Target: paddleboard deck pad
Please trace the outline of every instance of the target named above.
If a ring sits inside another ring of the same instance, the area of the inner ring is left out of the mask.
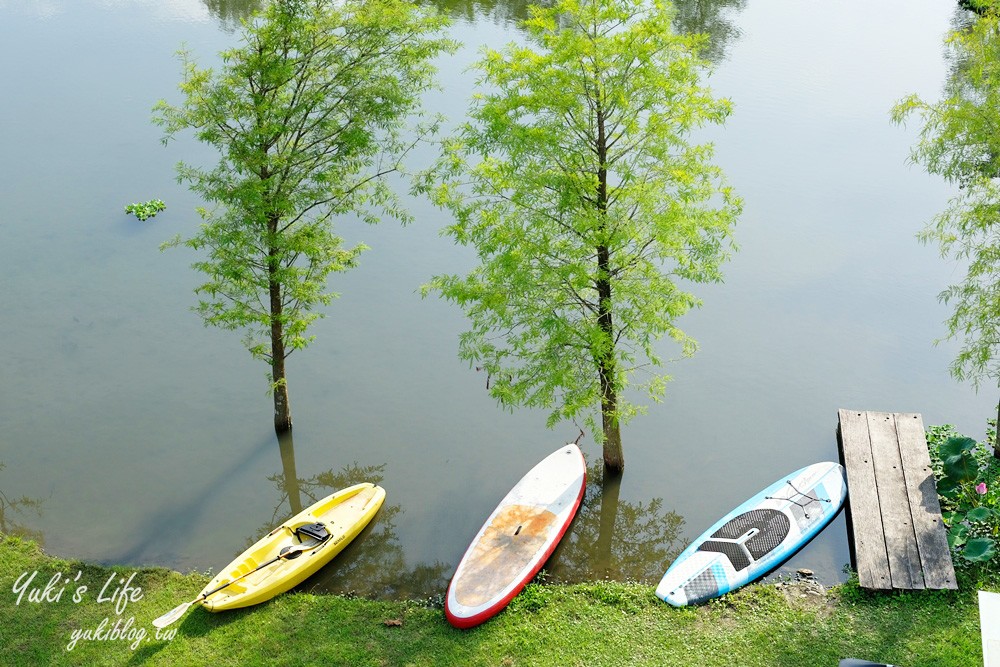
[[[449,586],[445,602],[446,617],[454,627],[468,628],[478,625],[501,611],[538,572],[550,556],[572,521],[582,500],[586,483],[586,467],[584,457],[578,446],[569,443],[546,457],[520,480],[503,499],[480,529],[460,561]]]
[[[846,496],[846,479],[843,467],[833,461],[809,465],[775,482],[727,514],[691,543],[678,557],[664,575],[656,589],[656,596],[674,606],[697,604],[732,591],[768,573],[786,561],[828,524],[842,507]]]

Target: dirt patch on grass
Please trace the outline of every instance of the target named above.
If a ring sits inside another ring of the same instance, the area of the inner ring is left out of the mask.
[[[832,614],[836,603],[835,596],[831,595],[823,585],[814,579],[806,578],[798,578],[793,580],[774,583],[775,589],[781,594],[792,608],[814,613],[824,618]]]

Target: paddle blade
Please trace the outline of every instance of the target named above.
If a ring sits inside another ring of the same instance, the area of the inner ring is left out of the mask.
[[[307,550],[311,549],[326,540],[317,543],[296,545],[287,549],[275,557],[269,560],[250,571],[243,574],[202,595],[190,602],[183,603],[153,621],[153,626],[157,628],[164,628],[177,621],[192,605],[202,601],[209,596],[254,573],[282,559],[293,559],[299,556]]]
[[[186,602],[179,605],[165,614],[153,620],[152,625],[157,628],[163,628],[168,626],[175,622],[184,615],[184,613],[194,604],[193,600],[192,602]]]

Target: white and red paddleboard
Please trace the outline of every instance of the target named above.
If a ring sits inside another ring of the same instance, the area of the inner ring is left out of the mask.
[[[523,477],[503,499],[476,535],[459,563],[449,586],[444,609],[448,620],[456,628],[470,628],[482,623],[506,607],[543,566],[568,528],[580,505],[586,487],[586,464],[581,450],[574,444],[567,444],[544,459]]]

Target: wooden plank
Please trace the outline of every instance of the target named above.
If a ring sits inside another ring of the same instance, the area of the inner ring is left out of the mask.
[[[921,589],[925,587],[906,488],[894,416],[890,413],[866,412],[876,481],[890,572],[893,589]]]
[[[930,589],[958,589],[952,560],[947,541],[947,536],[943,525],[934,476],[931,466],[922,418],[918,413],[895,414],[896,427],[910,508],[925,584]]]
[[[860,585],[864,588],[890,590],[892,585],[878,494],[867,419],[864,413],[857,411],[839,410],[841,450],[847,475],[849,492],[848,511],[854,539],[855,568],[858,573]]]

